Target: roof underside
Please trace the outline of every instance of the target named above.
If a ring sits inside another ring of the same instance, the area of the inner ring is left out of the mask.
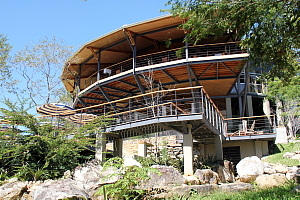
[[[138,60],[139,58],[141,62],[149,58],[144,58],[145,55],[151,56],[156,55],[163,61],[164,57],[159,57],[159,53],[164,52],[169,55],[170,50],[184,47],[183,40],[185,32],[177,27],[182,23],[182,19],[168,15],[133,24],[124,26],[85,44],[70,58],[63,70],[62,77],[63,82],[67,90],[71,93],[75,94],[76,86],[80,89],[79,97],[75,101],[74,107],[79,108],[95,105],[134,95],[140,94],[141,91],[136,79],[139,79],[146,92],[149,90],[146,79],[150,77],[154,88],[161,87],[164,89],[185,87],[193,85],[202,85],[210,96],[223,96],[228,94],[235,83],[236,79],[244,65],[244,60],[247,56],[241,57],[237,59],[224,59],[214,60],[214,58],[207,61],[198,61],[186,63],[185,59],[180,60],[175,63],[147,70],[140,71],[137,77],[132,73],[132,67],[118,72],[118,70],[132,62],[133,53],[132,44],[135,44]],[[197,45],[232,42],[232,38],[230,34],[219,37],[209,37],[199,42]],[[113,76],[107,76],[102,72],[100,81],[97,81],[97,73],[99,66],[99,62],[102,70],[108,68],[115,70]],[[165,41],[170,41],[171,45],[167,46]],[[76,82],[76,77],[81,80]],[[117,65],[119,67],[112,68]]]

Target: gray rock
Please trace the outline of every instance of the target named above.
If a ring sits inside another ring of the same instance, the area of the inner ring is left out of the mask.
[[[193,176],[187,176],[183,175],[183,176],[185,180],[185,182],[183,183],[190,185],[199,185],[200,183],[199,179],[197,177]]]
[[[30,188],[30,192],[27,196],[26,198],[32,200],[53,200],[71,198],[77,198],[88,199],[89,195],[85,192],[83,188],[77,185],[76,182],[70,179],[63,179],[61,180],[48,180],[43,183],[35,185]]]
[[[300,160],[300,154],[297,154],[295,155],[290,159],[295,159]]]
[[[286,152],[282,157],[282,158],[286,158],[290,159],[296,154],[294,153]]]
[[[209,169],[202,169],[204,170],[197,169],[194,175],[194,176],[198,178],[201,184],[217,184],[221,183],[221,181],[217,173]]]
[[[265,174],[257,177],[255,181],[258,185],[258,186],[262,188],[266,188],[278,186],[285,184],[288,181],[285,175],[283,174],[275,174],[269,175]]]
[[[240,178],[240,181],[250,183],[248,182],[254,181],[256,177],[263,174],[265,165],[264,164],[257,156],[253,156],[249,157],[246,157],[239,162],[236,167],[237,168],[237,172]]]
[[[276,172],[276,170],[270,167],[265,167],[264,169],[264,173],[267,174],[275,174]]]
[[[124,157],[123,155],[124,163],[124,167],[129,166],[135,166],[142,167],[141,163],[139,163],[136,159],[135,161],[134,155],[125,155]]]
[[[0,187],[0,199],[3,200],[16,200],[21,198],[24,192],[25,193],[27,190],[27,184],[23,182],[17,181],[18,182],[13,182],[7,183],[1,186]]]
[[[229,161],[224,161],[224,164],[223,165],[219,165],[217,171],[215,172],[217,172],[222,183],[231,183],[235,181],[234,172],[233,163]]]
[[[155,165],[151,167],[154,168],[158,170],[160,174],[154,173],[150,175],[150,179],[146,181],[139,186],[139,188],[148,189],[167,188],[170,186],[176,186],[184,184],[185,180],[179,171],[175,168],[171,166],[167,166]]]
[[[300,185],[296,185],[298,186],[294,186],[293,191],[297,192],[298,194],[300,191]]]
[[[244,191],[249,190],[254,190],[254,186],[253,185],[249,183],[238,182],[236,183],[225,184],[219,185],[219,189],[223,191],[234,192]]]
[[[277,164],[274,168],[276,172],[276,173],[280,173],[284,174],[288,172],[288,170],[285,166]]]

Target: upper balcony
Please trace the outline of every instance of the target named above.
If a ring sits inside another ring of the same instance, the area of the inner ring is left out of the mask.
[[[193,86],[203,86],[207,92],[209,96],[214,97],[228,95],[236,81],[240,73],[246,65],[248,54],[239,48],[238,42],[233,41],[234,36],[230,33],[218,37],[212,36],[202,40],[196,45],[189,45],[182,43],[186,34],[182,29],[178,28],[182,21],[180,18],[168,15],[129,25],[125,25],[82,46],[69,60],[63,69],[62,80],[68,91],[74,95],[74,108],[82,108],[109,102],[128,97],[147,93],[156,90],[165,90],[175,88],[183,88]],[[97,109],[87,111],[96,114],[103,114],[104,110]],[[112,106],[106,109],[114,110],[115,108]]]

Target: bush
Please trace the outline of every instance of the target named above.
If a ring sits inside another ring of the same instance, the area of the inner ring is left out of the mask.
[[[63,128],[59,128],[50,124],[42,125],[40,120],[29,114],[22,107],[20,108],[9,102],[7,102],[8,109],[1,108],[0,110],[2,119],[8,122],[7,127],[0,132],[0,159],[1,173],[8,177],[16,176],[22,180],[43,180],[51,178],[52,179],[60,178],[65,171],[74,169],[80,162],[85,160],[85,157],[80,154],[83,150],[86,150],[88,146],[92,146],[94,142],[93,138],[87,136],[87,129],[79,129],[74,126],[64,126]],[[88,130],[93,130],[91,124]],[[101,127],[101,123],[96,125]],[[21,129],[25,130],[25,132],[20,130]]]

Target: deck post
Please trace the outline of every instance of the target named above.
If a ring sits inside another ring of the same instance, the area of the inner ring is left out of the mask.
[[[105,150],[106,152],[106,134],[100,131],[96,133],[96,146],[95,159],[101,161],[101,162],[105,161],[106,155]]]
[[[123,153],[123,140],[121,139],[114,139],[113,142],[113,150],[114,150],[113,152],[113,156],[116,157],[121,157],[122,159]]]
[[[257,157],[261,158],[263,156],[262,149],[262,142],[260,141],[255,141],[255,152]]]
[[[144,142],[140,143],[138,145],[138,156],[142,157],[146,157],[147,155],[147,144]]]
[[[193,175],[193,145],[192,130],[192,126],[191,124],[187,124],[186,126],[188,130],[188,132],[187,134],[183,134],[183,145],[184,163],[184,175],[188,176],[189,175]]]
[[[215,146],[216,156],[218,160],[223,160],[223,155],[222,140],[222,135],[220,134],[216,135],[215,136]]]

